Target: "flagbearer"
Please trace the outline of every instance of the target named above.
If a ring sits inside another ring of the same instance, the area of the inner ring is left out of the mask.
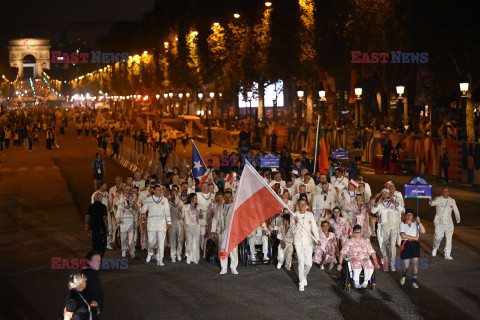
[[[312,265],[312,259],[314,244],[314,242],[311,237],[311,233],[317,241],[316,245],[320,246],[319,235],[315,219],[312,212],[306,211],[307,206],[307,202],[303,197],[298,201],[299,209],[295,214],[295,222],[292,226],[294,234],[294,242],[298,260],[299,290],[300,291],[304,291],[304,287],[307,286],[307,276]],[[304,227],[301,226],[302,223]]]
[[[148,212],[147,228],[148,236],[148,255],[146,259],[146,263],[150,262],[152,257],[154,248],[158,241],[157,265],[163,266],[163,260],[165,241],[167,231],[171,226],[170,207],[167,198],[163,196],[163,191],[161,185],[155,185],[153,189],[155,194],[146,199],[141,211],[144,214]]]

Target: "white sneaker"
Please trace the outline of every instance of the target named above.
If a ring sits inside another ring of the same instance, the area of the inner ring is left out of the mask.
[[[300,283],[299,286],[299,291],[302,292],[304,291],[304,287],[303,283]]]
[[[162,266],[164,266],[164,263],[160,260],[158,260],[157,263],[157,265]]]
[[[106,249],[113,250],[112,246],[109,244],[106,246]]]
[[[237,270],[235,269],[231,269],[231,273],[235,275],[238,275],[239,274]]]
[[[182,260],[182,258],[180,254],[177,255],[177,260],[180,261]]]
[[[131,250],[130,255],[132,259],[135,258],[135,253],[132,251]]]
[[[437,250],[438,249],[433,249],[431,254],[434,258],[436,256]]]
[[[308,285],[307,278],[305,277],[303,282],[304,286],[307,286]]]
[[[172,257],[171,259],[172,263],[175,263],[176,261],[175,257]]]
[[[320,267],[321,270],[324,270],[324,266],[323,263]]]
[[[416,283],[412,283],[412,287],[416,289],[418,289],[418,285]]]
[[[194,264],[198,264],[200,262],[197,261],[193,261]]]
[[[359,282],[355,281],[354,284],[354,288],[358,289],[362,287],[361,286]]]
[[[391,271],[396,271],[395,264],[393,261],[391,264]]]
[[[255,255],[251,255],[251,259],[252,261],[256,261],[256,259]]]
[[[363,288],[367,288],[368,286],[368,281],[364,281],[361,286]]]
[[[220,276],[221,275],[227,274],[227,270],[226,269],[222,269],[220,272]]]
[[[152,255],[148,255],[146,259],[146,263],[149,263],[151,261]]]
[[[329,270],[333,270],[332,269],[334,265],[334,263],[330,263],[329,266]]]
[[[122,257],[126,257],[126,251],[124,250],[122,250]]]
[[[282,264],[278,263],[277,265],[277,269],[281,269]]]
[[[403,285],[405,284],[406,277],[402,277],[400,281],[400,284]]]
[[[269,260],[269,257],[266,255],[264,255],[263,260],[265,261]]]
[[[453,258],[449,255],[445,255],[445,259],[448,260],[453,260]]]
[[[191,262],[189,258],[187,256],[186,263],[188,264],[192,263]]]

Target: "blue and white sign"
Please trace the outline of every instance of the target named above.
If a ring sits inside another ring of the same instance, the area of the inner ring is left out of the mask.
[[[423,179],[423,178],[417,177],[413,179],[407,184],[405,184],[405,196],[403,196],[407,199],[431,199],[432,197],[432,185],[429,185],[426,180]]]
[[[279,160],[275,155],[271,154],[268,154],[264,156],[266,157],[261,158],[261,167],[266,168],[278,168],[279,166]]]
[[[332,152],[332,157],[338,160],[342,160],[349,159],[349,152],[342,148],[337,148],[336,150]]]

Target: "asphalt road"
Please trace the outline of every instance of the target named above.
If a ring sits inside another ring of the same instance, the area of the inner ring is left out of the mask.
[[[419,289],[411,289],[409,277],[405,286],[399,286],[400,272],[377,272],[377,290],[353,290],[345,293],[339,286],[338,273],[312,268],[306,292],[298,293],[296,272],[286,272],[270,265],[239,267],[239,275],[218,275],[218,266],[202,261],[197,265],[188,265],[184,262],[172,263],[166,259],[164,267],[145,263],[146,252],[137,251],[137,258],[128,260],[128,269],[100,270],[105,297],[104,319],[292,319],[478,319],[480,315],[480,266],[479,262],[480,246],[479,217],[480,194],[465,187],[452,189],[452,195],[457,201],[462,217],[461,225],[456,226],[452,254],[454,261],[443,260],[443,245],[437,257],[431,257],[433,208],[428,207],[425,201],[420,202],[420,216],[426,221],[427,233],[420,243],[426,268],[419,271]],[[93,189],[90,165],[96,151],[96,141],[91,139],[79,139],[69,127],[65,138],[60,139],[60,150],[46,150],[44,144],[35,146],[31,154],[19,147],[11,148],[5,157],[0,157],[0,215],[0,319],[61,319],[67,291],[67,276],[75,270],[52,269],[52,258],[59,257],[66,259],[82,258],[90,248],[90,239],[83,228],[83,218]],[[374,193],[379,191],[385,181],[392,179],[401,185],[411,178],[406,176],[379,176],[365,172],[365,177],[372,187]],[[115,175],[126,175],[127,171],[111,159],[106,159],[106,180],[111,186]],[[120,259],[120,250],[108,251],[105,258]],[[222,151],[217,147],[209,150],[200,142],[199,147],[202,153]],[[439,194],[440,183],[432,179],[435,194]],[[416,208],[416,201],[407,201],[407,206]],[[190,155],[190,145],[186,155]]]

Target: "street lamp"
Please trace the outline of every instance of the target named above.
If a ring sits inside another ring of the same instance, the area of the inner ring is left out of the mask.
[[[300,101],[302,101],[304,96],[304,91],[302,90],[298,90],[297,93],[297,95]]]
[[[250,118],[252,117],[252,113],[251,106],[253,97],[253,93],[252,91],[248,91],[247,93],[247,97],[249,101],[249,114]]]
[[[237,19],[240,18],[240,14],[236,13],[232,16],[235,16],[233,17]]]
[[[266,8],[267,7],[271,7],[272,6],[272,2],[268,1],[266,2],[265,3]]]
[[[183,97],[183,93],[179,93],[178,96],[181,100]]]
[[[356,100],[361,100],[362,92],[363,92],[362,88],[356,88],[355,87],[354,92],[355,90]]]
[[[355,110],[355,120],[358,127],[358,125],[363,126],[363,118],[362,105],[362,101],[361,103],[362,98],[361,98],[363,90],[359,87],[354,89],[356,97]]]
[[[209,94],[211,99],[213,99],[215,95],[215,93],[214,92],[210,92]]]
[[[404,86],[397,86],[396,89],[396,91],[399,96],[398,98],[401,99],[403,99],[403,96],[405,88]]]
[[[321,101],[326,101],[326,92],[323,90],[319,91],[320,102]]]
[[[462,97],[467,97],[467,95],[469,88],[469,83],[465,82],[461,82],[463,83],[460,83],[460,90],[462,93]]]

